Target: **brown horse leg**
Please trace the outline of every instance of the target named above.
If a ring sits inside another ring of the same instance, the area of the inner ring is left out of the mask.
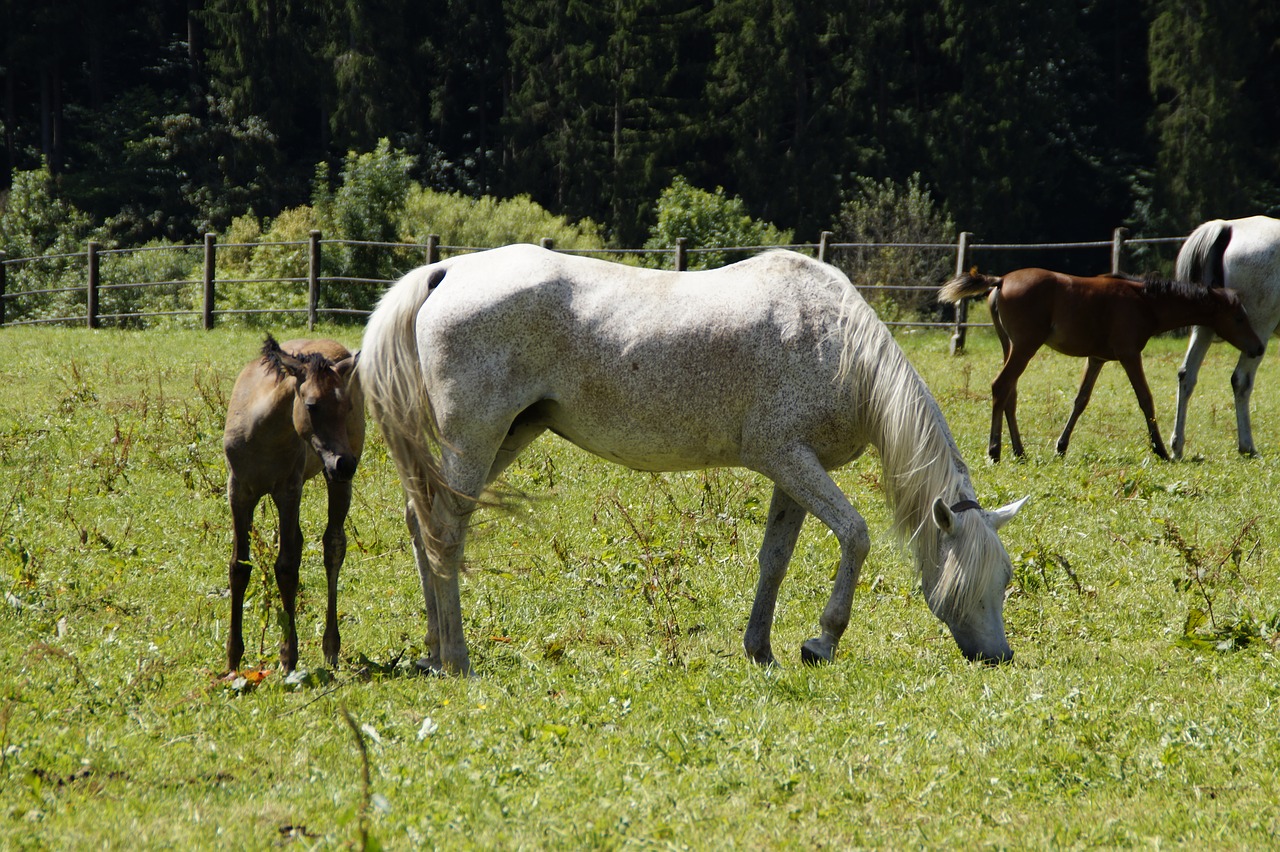
[[[339,663],[340,637],[337,619],[337,602],[339,573],[346,555],[347,541],[344,525],[350,506],[352,494],[352,482],[328,480],[328,521],[323,537],[323,554],[327,583],[327,599],[325,629],[322,646],[326,664],[335,668]]]
[[[1017,396],[1016,384],[1008,396],[1005,408],[1005,415],[1007,423],[1011,448],[1016,457],[1022,457],[1024,453],[1016,418]]]
[[[243,656],[244,646],[242,635],[243,607],[245,594],[250,581],[251,571],[250,536],[254,512],[259,498],[243,487],[233,473],[228,480],[228,498],[232,514],[233,552],[229,567],[229,586],[231,605],[230,624],[226,645],[228,672],[237,671]]]
[[[1147,425],[1152,450],[1162,459],[1168,461],[1170,458],[1158,429],[1153,399],[1143,369],[1141,354],[1139,353],[1120,360],[1129,378]]]
[[[1022,448],[1020,437],[1016,433],[1016,418],[1012,413],[1016,405],[1016,395],[1017,383],[1038,346],[1028,351],[1021,351],[1016,347],[1010,347],[1005,363],[992,384],[993,406],[991,428],[988,451],[989,458],[994,462],[999,462],[1001,453],[1001,433],[1003,422],[1008,411],[1011,427],[1011,444],[1016,456],[1022,456]]]
[[[1090,357],[1087,361],[1078,392],[1074,402],[1073,409],[1066,425],[1056,445],[1056,451],[1058,455],[1064,455],[1067,450],[1071,435],[1078,419],[1089,402],[1101,369],[1105,362],[1101,359]]]
[[[298,587],[298,576],[303,543],[299,517],[301,493],[301,483],[287,485],[272,494],[279,515],[280,545],[275,567],[275,576],[281,599],[281,605],[284,616],[284,636],[280,648],[280,662],[285,672],[292,672],[296,667],[298,656],[298,645],[296,627],[296,599]]]

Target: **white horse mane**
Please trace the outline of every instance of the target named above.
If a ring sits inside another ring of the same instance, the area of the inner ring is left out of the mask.
[[[975,499],[968,471],[936,401],[889,332],[850,284],[842,302],[840,329],[843,337],[838,379],[847,384],[870,422],[872,441],[881,456],[885,497],[894,516],[894,528],[900,539],[909,545],[927,591],[932,580],[931,605],[937,613],[968,611],[992,583],[988,573],[1002,563],[995,552],[1000,545],[996,535],[967,535],[970,547],[954,550],[944,564],[938,565],[941,531],[932,518],[932,504],[940,497],[948,506],[962,499]],[[956,512],[956,524],[963,526],[980,522],[980,512]]]

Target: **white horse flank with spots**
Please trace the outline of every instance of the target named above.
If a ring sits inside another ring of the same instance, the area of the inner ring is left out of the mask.
[[[372,414],[382,427],[408,498],[407,514],[428,613],[426,668],[460,674],[471,670],[461,619],[458,579],[468,518],[483,490],[540,434],[548,429],[599,456],[639,470],[669,471],[733,465],[758,471],[775,484],[759,560],[760,577],[743,644],[749,656],[761,664],[773,662],[770,635],[776,598],[805,515],[815,514],[839,538],[841,557],[831,597],[820,618],[821,634],[802,645],[804,661],[831,660],[849,619],[852,594],[869,547],[868,526],[828,474],[874,445],[883,462],[885,488],[900,535],[910,541],[927,601],[970,659],[1010,660],[1002,607],[1012,566],[996,531],[1022,503],[987,512],[978,507],[970,477],[936,403],[887,330],[840,271],[796,253],[775,251],[722,269],[682,273],[641,269],[519,245],[449,259],[410,272],[385,295],[367,326],[359,369]]]

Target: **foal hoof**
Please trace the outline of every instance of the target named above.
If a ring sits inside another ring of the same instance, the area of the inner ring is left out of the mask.
[[[814,638],[803,643],[801,649],[802,664],[813,666],[832,663],[834,658],[833,649],[829,648],[818,638]]]

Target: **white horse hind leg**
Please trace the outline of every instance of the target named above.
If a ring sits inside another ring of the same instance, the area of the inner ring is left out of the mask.
[[[763,541],[758,556],[759,576],[756,594],[744,638],[744,648],[748,656],[757,663],[767,666],[775,662],[771,646],[771,631],[779,588],[786,573],[801,528],[807,512],[779,487],[775,486],[769,509]]]
[[[1171,449],[1175,459],[1181,459],[1185,443],[1187,412],[1190,398],[1196,386],[1199,371],[1204,358],[1214,338],[1213,331],[1205,327],[1198,326],[1193,328],[1187,350],[1178,372],[1178,385],[1175,423],[1171,443]]]
[[[1257,370],[1262,360],[1262,356],[1251,358],[1242,353],[1239,358],[1237,365],[1231,376],[1231,384],[1234,396],[1238,437],[1238,449],[1241,454],[1252,456],[1257,455],[1251,431],[1251,420],[1249,407]]]
[[[427,618],[427,630],[425,638],[426,654],[415,663],[421,671],[433,673],[442,673],[439,632],[439,619],[435,596],[430,584],[431,567],[417,519],[416,512],[412,501],[406,502],[405,518],[409,531],[415,562],[420,578]]]

